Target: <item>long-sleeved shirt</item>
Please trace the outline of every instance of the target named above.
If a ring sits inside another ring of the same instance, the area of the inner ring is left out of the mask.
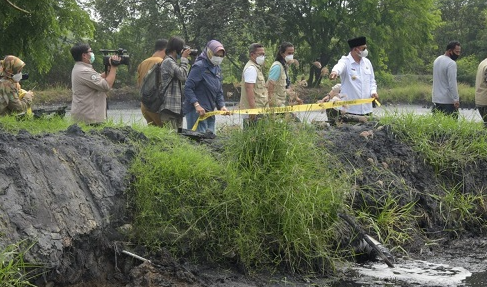
[[[362,58],[358,64],[354,59],[350,53],[346,56],[343,56],[333,68],[332,71],[337,72],[341,79],[341,94],[347,96],[342,100],[350,100],[367,99],[371,98],[372,94],[377,92],[377,86],[371,61],[366,58]],[[364,104],[348,106],[345,112],[360,115],[365,115],[372,112],[372,103],[368,103]]]
[[[185,97],[184,112],[187,113],[194,110],[194,103],[198,102],[205,111],[212,111],[216,109],[220,109],[225,106],[222,86],[223,80],[220,67],[212,65],[207,59],[201,59],[194,63],[190,71],[186,82],[184,91]]]
[[[71,115],[75,121],[81,121],[90,124],[104,122],[106,119],[106,94],[110,89],[108,82],[102,78],[100,74],[93,69],[91,64],[88,64],[81,61],[77,61],[74,66],[72,72],[72,100]]]
[[[433,77],[432,100],[433,103],[444,104],[452,104],[456,101],[459,101],[459,97],[457,83],[457,64],[449,56],[442,55],[437,57],[433,65]]]
[[[184,95],[182,91],[182,84],[186,81],[188,74],[188,66],[189,62],[187,58],[182,57],[179,65],[173,57],[169,55],[167,55],[161,65],[161,72],[162,82],[161,86],[163,89],[167,87],[164,104],[160,106],[159,112],[162,112],[164,110],[169,111],[175,114],[183,116],[182,107],[184,100]]]

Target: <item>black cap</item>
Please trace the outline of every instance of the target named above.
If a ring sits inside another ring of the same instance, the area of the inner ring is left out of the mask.
[[[349,47],[352,48],[364,45],[366,44],[366,37],[362,36],[360,37],[359,37],[348,40]]]

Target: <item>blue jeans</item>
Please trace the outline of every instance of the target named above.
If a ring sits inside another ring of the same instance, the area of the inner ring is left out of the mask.
[[[215,134],[215,123],[216,121],[215,116],[212,116],[200,122],[199,123],[196,131],[203,133],[206,133],[207,131],[208,130]],[[196,122],[199,116],[199,114],[195,111],[191,111],[186,114],[187,129],[191,130]]]

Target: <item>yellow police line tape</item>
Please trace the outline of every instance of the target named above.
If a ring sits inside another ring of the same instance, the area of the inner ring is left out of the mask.
[[[204,120],[211,116],[218,115],[240,114],[253,115],[275,113],[303,112],[312,111],[323,110],[342,106],[355,105],[370,103],[374,101],[380,107],[380,102],[373,98],[368,99],[364,99],[344,101],[340,101],[328,102],[317,104],[310,104],[298,105],[279,107],[261,108],[255,109],[244,109],[228,111],[214,111],[205,113],[203,116],[199,116],[192,128],[192,131],[196,131],[197,128],[200,121]]]

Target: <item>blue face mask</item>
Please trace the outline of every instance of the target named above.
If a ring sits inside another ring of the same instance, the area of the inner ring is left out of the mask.
[[[93,63],[95,60],[95,56],[93,52],[91,52],[90,55],[90,63]]]

